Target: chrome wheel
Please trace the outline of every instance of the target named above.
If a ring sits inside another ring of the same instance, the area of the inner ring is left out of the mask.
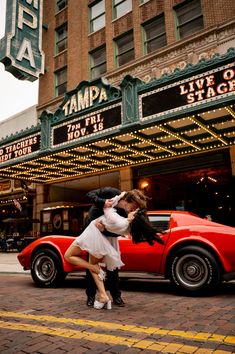
[[[186,287],[200,287],[207,282],[208,277],[210,272],[209,273],[208,265],[207,261],[199,256],[191,254],[187,254],[180,258],[176,264],[175,271],[177,275],[178,281],[184,285]]]
[[[31,274],[32,278],[37,285],[41,287],[51,287],[55,286],[60,285],[65,278],[66,274],[63,269],[61,260],[58,254],[54,250],[48,249],[44,249],[42,250],[38,250],[33,256],[31,266]]]
[[[35,273],[37,277],[40,281],[50,281],[50,279],[52,279],[54,275],[56,270],[54,261],[49,256],[45,255],[40,255],[36,260],[34,264],[35,264],[34,269],[35,267]]]
[[[176,252],[171,258],[169,262],[170,277],[173,282],[178,288],[186,291],[190,293],[195,293],[200,292],[213,287],[219,284],[221,280],[221,271],[218,263],[212,254],[206,250],[199,246],[186,246],[181,249],[176,251]]]

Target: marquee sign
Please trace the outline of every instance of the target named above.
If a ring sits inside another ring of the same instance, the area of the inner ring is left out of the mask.
[[[0,41],[0,61],[5,65],[5,69],[11,73],[17,78],[23,80],[35,81],[39,76],[39,75],[44,73],[44,55],[41,49],[42,23],[42,8],[43,4],[42,0],[7,0],[6,23],[5,37]]]
[[[83,81],[73,90],[66,93],[64,99],[54,113],[44,110],[40,117],[41,124],[4,139],[0,147],[0,177],[7,179],[16,179],[39,183],[53,183],[74,178],[80,178],[123,168],[138,166],[163,160],[223,149],[229,151],[229,147],[235,145],[235,106],[234,102],[235,92],[235,50],[226,55],[207,64],[193,66],[183,72],[177,72],[173,75],[153,80],[147,84],[128,75],[124,79],[118,88],[111,86],[102,79],[96,79],[89,82]]]
[[[93,85],[89,87],[89,86],[85,88],[84,92],[80,90],[67,99],[62,108],[66,117],[73,114],[81,111],[85,109],[93,107],[93,105],[97,103],[99,104],[108,100],[107,92],[105,88]]]
[[[117,128],[121,125],[122,119],[122,115],[121,104],[118,104],[85,116],[70,121],[59,125],[53,128],[52,141],[53,139],[52,145],[55,146],[79,140],[85,138],[89,136],[93,136],[106,131]]]
[[[98,78],[89,82],[87,81],[82,81],[75,89],[71,91],[66,93],[63,101],[59,109],[63,117],[67,118],[67,116],[71,118],[89,109],[98,109],[105,104],[115,101],[121,97],[121,91],[119,88],[109,85],[104,78]]]
[[[141,103],[140,108],[140,112],[141,120],[144,120],[163,116],[167,114],[181,111],[185,109],[200,105],[204,103],[213,101],[220,97],[220,98],[234,95],[235,87],[235,65],[233,63],[189,78],[181,81],[176,82],[147,93],[140,96]]]
[[[3,146],[0,147],[0,163],[7,162],[18,158],[25,157],[31,155],[40,150],[40,133],[18,140],[17,139],[14,143]]]

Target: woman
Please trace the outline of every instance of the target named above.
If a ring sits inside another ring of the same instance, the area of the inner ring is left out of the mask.
[[[109,203],[110,207],[104,208],[104,215],[92,221],[80,236],[79,235],[65,253],[65,258],[69,263],[89,269],[93,277],[99,292],[99,302],[97,299],[94,304],[94,308],[100,309],[106,307],[107,309],[111,309],[111,301],[106,293],[103,280],[104,280],[105,274],[99,263],[102,261],[106,266],[108,270],[112,270],[121,267],[123,264],[120,257],[120,253],[113,247],[109,241],[98,229],[95,224],[96,224],[97,220],[103,224],[106,230],[122,235],[122,234],[129,233],[131,229],[130,226],[137,212],[146,208],[147,202],[147,198],[140,190],[133,190],[128,192],[124,192],[110,200]],[[117,212],[116,207],[120,207],[126,210],[128,216],[127,218],[120,216]],[[81,258],[82,249],[90,253],[90,258],[88,262]],[[135,243],[145,241],[147,240],[142,237],[138,240],[139,234],[137,238],[133,238]],[[145,223],[146,219],[139,221]],[[153,234],[156,234],[155,229]],[[151,234],[151,240],[153,237]]]

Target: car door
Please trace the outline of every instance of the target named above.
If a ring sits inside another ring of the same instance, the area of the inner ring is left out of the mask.
[[[151,246],[145,242],[137,244],[133,244],[130,235],[128,235],[119,237],[119,241],[122,261],[126,264],[121,270],[128,271],[151,272],[155,273],[159,273],[161,261],[164,250],[164,246],[156,242],[153,246]],[[148,214],[150,221],[156,230],[161,232],[169,229],[170,218],[170,214],[160,213],[162,214],[152,213]]]

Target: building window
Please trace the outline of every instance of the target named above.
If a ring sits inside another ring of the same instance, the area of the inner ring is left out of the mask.
[[[60,11],[67,6],[67,0],[56,0],[56,11],[58,12]]]
[[[58,96],[64,94],[67,90],[67,68],[64,68],[56,72],[55,73],[55,96]]]
[[[90,31],[91,33],[96,31],[104,27],[105,27],[105,4],[104,0],[101,1],[90,7]]]
[[[134,50],[134,46],[133,33],[130,33],[120,38],[115,41],[116,45],[116,62],[118,67],[127,63],[134,59],[135,55]]]
[[[56,29],[56,54],[60,53],[61,52],[66,49],[67,49],[67,23]]]
[[[150,53],[160,48],[164,47],[167,43],[165,25],[165,21],[164,16],[162,16],[143,26],[144,32],[144,48],[145,54]]]
[[[132,0],[113,0],[113,7],[114,19],[120,18],[121,17],[127,13],[131,11],[132,11]]]
[[[90,61],[91,77],[92,79],[100,77],[107,71],[106,60],[106,48],[104,47],[90,53]]]
[[[140,3],[143,4],[148,2],[150,0],[140,0]]]
[[[178,39],[181,39],[186,37],[202,29],[203,29],[203,17],[200,0],[192,0],[184,3],[180,6],[175,8],[176,17],[177,35]]]

